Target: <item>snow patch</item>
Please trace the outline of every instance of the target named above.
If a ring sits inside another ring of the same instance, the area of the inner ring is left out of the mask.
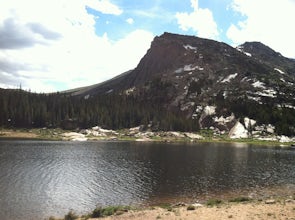
[[[224,91],[223,94],[224,99],[226,99],[228,96],[228,91]]]
[[[201,112],[203,111],[203,107],[201,106],[197,106],[195,110],[195,112],[192,116],[192,119],[196,119]]]
[[[197,47],[194,47],[190,45],[183,45],[183,47],[187,50],[197,50]]]
[[[137,88],[133,87],[131,88],[130,88],[126,90],[125,89],[125,94],[128,95],[132,94],[135,90]]]
[[[237,77],[238,73],[234,73],[236,74],[232,74],[230,75],[226,78],[221,81],[221,83],[229,82],[233,79]]]
[[[201,71],[205,69],[202,67],[197,66],[193,66],[193,64],[188,64],[181,68],[178,68],[178,69],[174,71],[174,73],[179,74],[183,72],[189,72],[190,75],[193,73],[190,71],[199,70]]]
[[[183,68],[180,68],[176,70],[175,69],[174,73],[179,74],[183,72]]]
[[[286,109],[287,108],[295,109],[295,106],[289,105],[285,105]]]
[[[210,116],[215,114],[216,112],[216,106],[206,106],[203,111],[203,112],[206,116]]]
[[[257,92],[254,94],[261,96],[273,98],[274,98],[278,97],[276,96],[277,92],[272,89],[266,89],[261,92]]]
[[[265,87],[263,82],[257,81],[253,83],[252,82],[252,86],[256,88],[260,88],[264,89],[267,87]]]
[[[273,69],[281,74],[287,74],[285,72],[277,68],[275,68]]]
[[[247,52],[242,52],[249,57],[252,57],[252,54]]]
[[[185,71],[190,71],[199,70],[203,70],[204,68],[198,66],[194,66],[193,68],[193,64],[188,64],[190,65],[185,65],[183,69]]]
[[[248,97],[247,95],[248,99],[253,100],[257,102],[260,102],[261,101],[261,97],[257,97],[251,96],[248,95]],[[261,102],[261,104],[262,104],[262,103]]]
[[[235,48],[240,52],[243,53],[249,57],[252,57],[252,54],[244,51],[243,48],[244,50],[243,46],[239,46]]]

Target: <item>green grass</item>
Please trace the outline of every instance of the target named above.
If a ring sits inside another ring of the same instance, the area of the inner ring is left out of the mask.
[[[222,204],[222,200],[216,199],[211,199],[207,201],[206,204],[208,206],[212,206],[210,207]]]
[[[251,201],[251,199],[247,197],[238,197],[236,198],[230,199],[229,202],[239,203],[243,202],[247,202]]]
[[[163,209],[166,209],[168,211],[172,211],[173,209],[171,204],[167,203],[160,203],[162,204],[158,204],[157,206]]]
[[[124,214],[123,213],[131,209],[131,207],[129,206],[110,206],[108,207],[103,207],[105,208],[99,207],[97,207],[90,215],[91,218],[97,218],[109,216],[117,214],[116,215]]]

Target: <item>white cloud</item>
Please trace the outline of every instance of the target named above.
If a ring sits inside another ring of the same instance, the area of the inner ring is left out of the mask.
[[[118,15],[122,14],[123,10],[121,10],[118,6],[113,4],[108,0],[87,0],[86,3],[87,6],[92,8],[103,13],[108,14]]]
[[[68,89],[97,83],[110,78],[116,75],[136,67],[137,64],[148,48],[153,37],[152,33],[141,30],[136,30],[128,34],[117,41],[110,40],[107,34],[98,37],[95,33],[95,17],[87,12],[86,7],[88,6],[103,13],[118,14],[122,12],[108,1],[54,0],[49,1],[37,0],[28,0],[24,1],[10,0],[1,5],[0,12],[0,33],[5,33],[8,37],[5,39],[0,37],[0,86],[9,87],[14,87],[22,84],[23,89],[29,89],[40,92],[56,91],[59,89]],[[9,25],[4,26],[6,21],[10,21]],[[19,32],[22,34],[14,35]],[[14,40],[13,36],[18,37]]]
[[[135,21],[131,18],[127,18],[129,19],[126,19],[126,22],[129,24],[133,24],[134,22]]]
[[[232,40],[235,45],[240,44],[246,41],[259,41],[282,53],[283,55],[295,58],[295,46],[294,42],[295,36],[294,26],[295,14],[295,1],[293,0],[253,0],[233,0],[231,7],[234,11],[245,17],[245,19],[240,21],[236,24],[232,24],[227,31],[227,37]]]
[[[194,10],[194,11],[190,13],[184,12],[180,12],[176,13],[176,17],[178,21],[179,26],[182,30],[187,31],[191,29],[196,32],[199,37],[201,37],[215,39],[219,36],[217,25],[213,17],[213,16],[212,12],[208,9],[199,8],[198,1],[199,0],[191,0],[191,5]]]

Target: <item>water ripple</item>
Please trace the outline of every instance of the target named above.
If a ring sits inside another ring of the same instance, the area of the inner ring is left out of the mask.
[[[71,209],[81,213],[86,213],[97,205],[140,204],[149,204],[161,201],[176,201],[180,199],[196,199],[217,195],[223,192],[240,193],[245,191],[257,195],[261,188],[285,185],[290,186],[290,190],[294,189],[295,169],[295,152],[287,149],[246,146],[242,148],[224,144],[197,144],[193,145],[154,143],[102,142],[88,142],[84,143],[66,142],[22,141],[0,141],[0,208],[1,220],[28,219],[43,219],[51,215],[62,216]]]

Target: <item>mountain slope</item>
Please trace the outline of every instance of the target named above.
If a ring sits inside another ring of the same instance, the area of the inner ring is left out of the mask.
[[[295,91],[294,87],[295,79],[295,61],[284,57],[270,48],[258,42],[248,42],[235,48],[220,42],[191,36],[187,36],[168,33],[164,34],[154,39],[150,48],[135,69],[84,92],[79,92],[78,95],[88,96],[102,95],[108,93],[131,95],[142,101],[143,100],[159,103],[169,111],[180,113],[184,118],[198,120],[201,128],[212,127],[218,127],[222,130],[229,130],[239,120],[241,121],[245,117],[250,117],[256,120],[260,124],[279,124],[282,118],[280,114],[287,111],[287,115],[295,113]],[[234,114],[234,119],[219,126],[218,117],[230,117]],[[291,131],[295,130],[292,123],[286,130]]]

